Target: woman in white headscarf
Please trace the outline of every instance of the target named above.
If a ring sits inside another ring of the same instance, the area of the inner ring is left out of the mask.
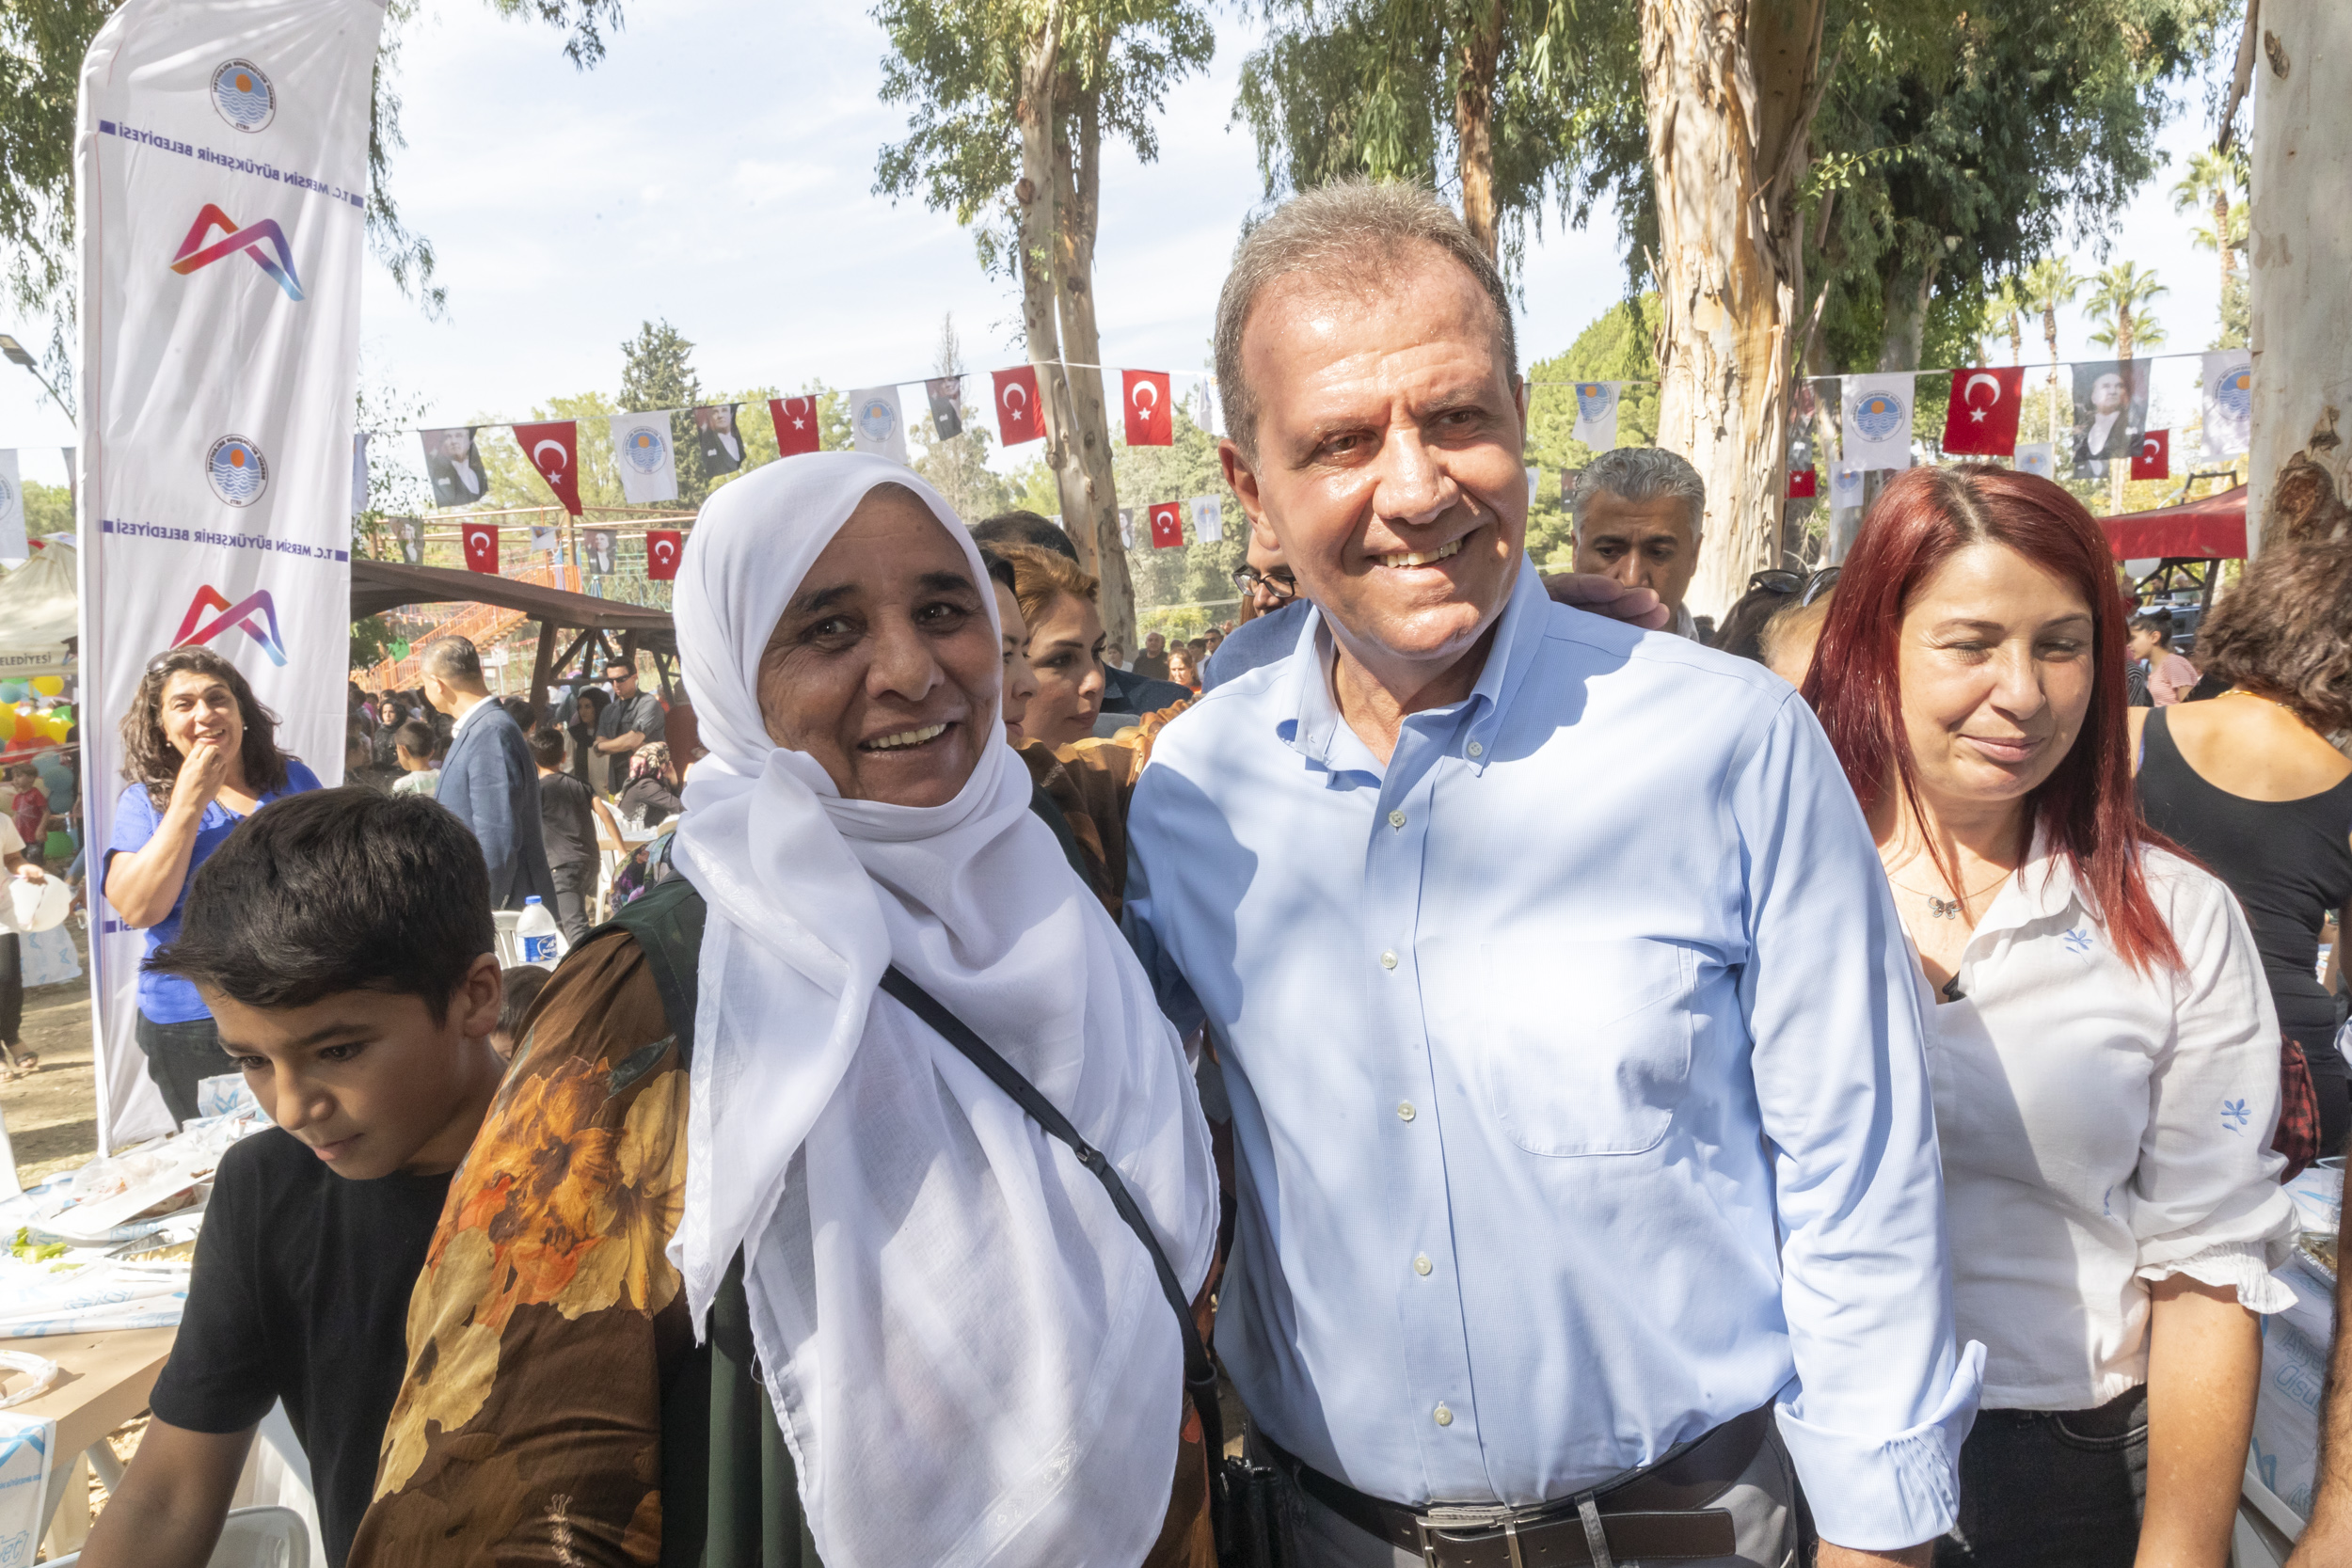
[[[1187,1294],[1203,1289],[1216,1240],[1216,1185],[1208,1140],[1181,1048],[1120,933],[1039,815],[998,714],[1002,650],[988,572],[950,508],[902,467],[862,455],[818,454],[780,461],[725,486],[706,505],[686,550],[675,599],[683,663],[709,754],[689,775],[678,861],[685,877],[629,906],[628,929],[591,936],[560,968],[530,1017],[513,1072],[453,1189],[409,1319],[410,1362],[353,1563],[607,1563],[697,1560],[700,1543],[732,1532],[836,1568],[1202,1561],[1206,1458],[1184,1402],[1181,1331],[1146,1251],[1093,1176],[950,1044],[876,988],[893,964],[1003,1055],[1115,1164]]]

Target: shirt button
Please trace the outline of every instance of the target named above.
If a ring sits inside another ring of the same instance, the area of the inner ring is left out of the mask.
[[[1428,1276],[1432,1272],[1433,1264],[1426,1255],[1421,1255],[1414,1258],[1413,1264],[1415,1272],[1422,1276]]]
[[[1473,759],[1479,757],[1483,754],[1483,748],[1482,744],[1473,740],[1467,747],[1468,755]]]
[[[1441,1427],[1448,1427],[1453,1423],[1454,1414],[1447,1405],[1440,1403],[1436,1408],[1434,1414],[1436,1423]]]
[[[1389,824],[1393,828],[1401,829],[1406,825],[1406,817],[1405,813],[1401,809],[1391,811],[1388,816]]]
[[[1397,1115],[1400,1120],[1409,1122],[1413,1120],[1417,1113],[1412,1103],[1408,1101],[1402,1101],[1397,1108]]]
[[[1398,958],[1394,950],[1383,951],[1379,961],[1384,969],[1392,971],[1397,967]]]

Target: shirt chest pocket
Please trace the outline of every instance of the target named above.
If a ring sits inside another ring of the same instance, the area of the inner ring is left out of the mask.
[[[1688,1085],[1691,1068],[1692,954],[1670,943],[1637,939],[1566,942],[1497,942],[1484,946],[1483,1029],[1476,1054],[1490,1109],[1519,1148],[1534,1154],[1561,1157],[1642,1153],[1661,1144]]]

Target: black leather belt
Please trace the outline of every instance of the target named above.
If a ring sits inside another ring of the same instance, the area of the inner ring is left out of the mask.
[[[1733,1557],[1738,1551],[1736,1524],[1729,1510],[1705,1507],[1749,1468],[1771,1429],[1772,1406],[1768,1404],[1724,1423],[1666,1455],[1659,1463],[1575,1496],[1526,1508],[1434,1504],[1422,1511],[1362,1493],[1305,1465],[1259,1433],[1259,1439],[1307,1495],[1360,1529],[1421,1558],[1429,1568],[1613,1568],[1617,1561],[1672,1561]]]

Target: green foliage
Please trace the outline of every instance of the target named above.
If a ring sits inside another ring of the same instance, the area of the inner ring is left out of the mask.
[[[389,657],[396,636],[385,616],[379,613],[355,622],[351,626],[349,668],[356,671],[371,668]]]
[[[1588,325],[1565,352],[1538,363],[1529,372],[1530,407],[1527,458],[1543,470],[1539,489],[1530,511],[1527,551],[1542,566],[1573,551],[1572,527],[1561,490],[1561,473],[1586,466],[1597,453],[1572,435],[1578,409],[1572,382],[1619,380],[1634,383],[1623,388],[1618,416],[1619,445],[1651,445],[1656,439],[1660,394],[1656,347],[1663,318],[1658,295],[1651,292],[1636,301],[1616,303]]]
[[[22,486],[27,536],[36,538],[56,533],[72,532],[75,527],[71,488],[27,481]]]
[[[693,345],[666,322],[644,322],[637,337],[620,345],[625,358],[617,411],[637,412],[673,408],[670,421],[677,485],[677,504],[683,508],[697,508],[709,489],[689,409],[706,401],[690,359]]]
[[[1248,522],[1225,483],[1217,455],[1217,440],[1193,421],[1188,408],[1180,400],[1172,410],[1172,442],[1168,448],[1113,445],[1113,470],[1121,505],[1133,510],[1135,545],[1128,557],[1139,616],[1138,629],[1174,630],[1234,619],[1238,605],[1216,605],[1215,601],[1238,599],[1230,575],[1246,557]],[[1155,549],[1150,542],[1146,513],[1150,505],[1167,501],[1184,502],[1186,543],[1181,549]],[[1214,544],[1197,541],[1190,500],[1205,494],[1222,502],[1223,539]],[[1143,617],[1143,610],[1177,605],[1212,607],[1166,616]]]

